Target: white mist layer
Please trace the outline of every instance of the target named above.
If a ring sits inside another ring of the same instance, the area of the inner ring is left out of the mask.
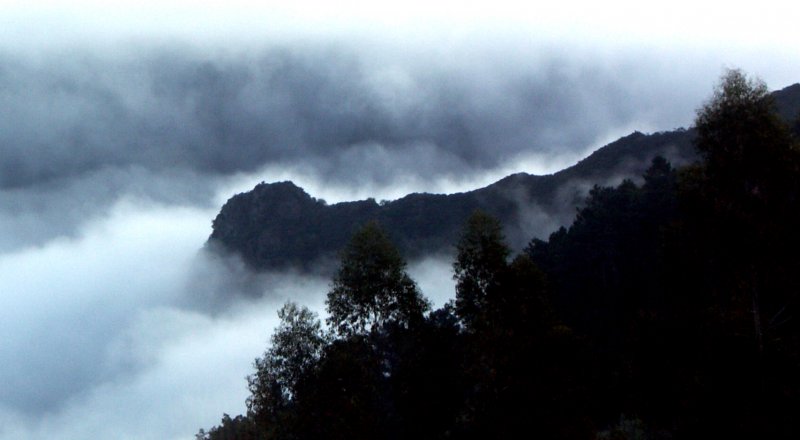
[[[407,270],[412,279],[416,281],[419,288],[423,294],[431,303],[432,310],[442,307],[449,301],[455,298],[455,282],[453,278],[452,262],[443,257],[428,257],[416,261],[410,262]]]
[[[199,266],[205,271],[218,271],[217,279],[226,277],[225,269],[197,253],[208,234],[213,211],[125,199],[115,203],[108,214],[85,223],[77,237],[56,239],[42,245],[0,255],[0,331],[4,336],[0,356],[0,439],[84,438],[157,439],[188,438],[200,428],[217,424],[223,413],[243,414],[247,395],[245,376],[251,372],[252,359],[264,352],[270,333],[277,323],[276,310],[289,298],[321,311],[327,280],[287,275],[268,276],[263,279],[264,299],[236,304],[213,314],[192,306],[191,279]]]

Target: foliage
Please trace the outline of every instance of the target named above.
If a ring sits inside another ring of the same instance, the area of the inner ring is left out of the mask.
[[[472,330],[483,324],[491,325],[487,321],[490,304],[499,293],[499,288],[507,267],[507,259],[510,251],[504,241],[501,225],[498,220],[480,211],[476,211],[468,219],[462,235],[457,245],[457,255],[453,267],[456,284],[456,313],[467,328]]]
[[[220,425],[212,428],[207,432],[201,428],[195,436],[195,440],[261,440],[265,438],[252,419],[241,415],[232,418],[227,414],[223,414]]]
[[[362,334],[377,330],[390,323],[408,326],[421,321],[423,314],[429,306],[427,302],[420,294],[415,283],[405,271],[406,263],[383,231],[374,223],[368,223],[354,235],[342,253],[340,266],[334,278],[326,302],[329,315],[328,322],[336,333],[342,336]]]
[[[697,115],[697,145],[705,160],[675,173],[658,158],[646,173],[643,187],[627,181],[615,188],[595,188],[571,227],[554,233],[548,241],[533,241],[527,253],[552,277],[557,312],[567,323],[588,336],[614,387],[620,413],[633,411],[649,425],[666,426],[674,433],[763,436],[767,432],[782,438],[797,428],[786,419],[787,412],[797,408],[798,400],[785,398],[800,391],[793,372],[798,372],[798,328],[790,316],[795,313],[798,283],[795,273],[800,266],[796,251],[800,237],[797,229],[800,171],[795,141],[774,114],[764,86],[735,70],[724,76],[713,98]],[[703,408],[716,408],[711,414],[702,414]]]
[[[785,122],[776,114],[773,99],[763,82],[747,78],[743,73],[737,70],[731,70],[724,76],[713,97],[698,113],[696,123],[698,134],[696,146],[705,156],[705,173],[710,180],[708,189],[715,192],[716,204],[727,203],[729,209],[765,209],[764,202],[775,203],[766,199],[780,196],[786,189],[796,185],[797,159],[798,151],[793,146],[791,135]]]
[[[313,312],[289,301],[278,312],[280,323],[271,338],[271,346],[261,358],[257,358],[254,362],[255,373],[247,377],[251,395],[247,401],[248,410],[261,424],[269,424],[274,416],[285,409],[292,401],[297,391],[298,384],[318,361],[326,342],[326,337],[322,334],[320,321]]]
[[[512,256],[497,218],[478,211],[469,218],[456,242],[455,300],[427,314],[427,303],[405,270],[405,261],[380,227],[370,223],[354,235],[344,251],[328,297],[328,319],[333,335],[324,338],[317,318],[307,310],[290,303],[280,311],[281,322],[264,357],[256,360],[247,416],[224,417],[221,426],[199,434],[203,438],[324,439],[462,439],[526,437],[556,439],[629,438],[798,438],[800,431],[800,324],[797,320],[800,264],[800,160],[796,138],[774,113],[763,84],[733,70],[725,75],[711,100],[698,113],[695,130],[701,162],[676,169],[663,157],[654,158],[639,183],[627,179],[615,187],[594,186],[572,223],[544,240],[534,239],[521,255]]]

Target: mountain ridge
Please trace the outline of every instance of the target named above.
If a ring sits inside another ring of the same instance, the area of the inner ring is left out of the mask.
[[[543,238],[552,231],[570,222],[583,198],[592,186],[614,184],[624,179],[638,179],[655,156],[662,156],[678,167],[698,159],[693,145],[694,129],[680,129],[646,134],[636,131],[607,144],[571,166],[549,175],[534,175],[522,172],[509,175],[485,187],[454,194],[413,193],[392,201],[378,203],[373,199],[328,204],[311,196],[292,182],[260,183],[253,190],[235,195],[226,202],[213,222],[213,229],[206,245],[214,249],[237,254],[256,271],[293,267],[310,270],[321,260],[335,256],[357,228],[370,221],[378,221],[408,259],[434,253],[450,253],[465,220],[477,208],[501,219],[509,242],[518,250],[534,237]],[[791,122],[791,115],[800,115],[800,83],[772,93],[779,115]]]

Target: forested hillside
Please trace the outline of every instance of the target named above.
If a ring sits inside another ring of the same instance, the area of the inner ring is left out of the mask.
[[[328,205],[322,200],[315,199],[291,182],[261,183],[249,192],[236,195],[226,203],[213,223],[213,231],[209,239],[209,246],[222,251],[235,252],[255,269],[279,269],[293,266],[308,269],[321,258],[334,257],[355,231],[369,221],[379,222],[403,253],[410,258],[438,252],[450,253],[464,221],[475,209],[480,209],[502,220],[506,234],[515,248],[521,249],[531,236],[545,234],[555,225],[567,224],[574,215],[574,208],[585,196],[586,188],[597,183],[605,183],[640,175],[654,155],[666,156],[678,163],[688,163],[694,158],[690,132],[680,131],[647,135],[636,132],[602,148],[576,165],[552,175],[539,176],[522,173],[509,176],[487,187],[468,192],[449,195],[439,194],[411,194],[398,200],[379,203],[372,199]],[[537,222],[529,213],[536,210]]]
[[[797,136],[778,114],[764,84],[731,70],[697,116],[694,142],[699,162],[676,168],[661,156],[652,160],[639,184],[628,179],[615,187],[595,186],[570,226],[556,231],[547,240],[535,239],[516,256],[504,239],[501,222],[485,212],[472,212],[455,240],[455,301],[433,311],[406,272],[404,258],[377,222],[359,228],[345,247],[327,298],[327,330],[317,315],[292,302],[279,311],[281,322],[249,380],[248,414],[223,420],[221,425],[197,436],[212,439],[327,439],[512,438],[525,437],[554,439],[799,438],[800,422],[800,324],[797,320],[800,264],[800,146]],[[299,201],[308,196],[293,188]]]
[[[655,156],[663,156],[675,165],[687,165],[697,158],[692,142],[694,130],[678,130],[651,134],[633,133],[603,147],[575,165],[551,175],[539,176],[522,173],[509,176],[487,187],[464,193],[448,195],[436,194],[411,194],[398,200],[379,203],[372,199],[331,205],[313,198],[291,182],[260,184],[251,191],[234,196],[224,206],[214,222],[209,245],[217,249],[237,253],[255,269],[278,269],[293,266],[308,269],[321,258],[333,258],[355,230],[369,221],[378,221],[408,259],[441,251],[449,255],[463,223],[472,211],[480,209],[498,218],[504,226],[504,231],[512,248],[520,250],[531,237],[543,237],[559,226],[569,224],[586,195],[586,189],[596,184],[605,185],[619,182],[624,178],[638,179]],[[773,94],[780,115],[787,118],[800,112],[800,83]]]

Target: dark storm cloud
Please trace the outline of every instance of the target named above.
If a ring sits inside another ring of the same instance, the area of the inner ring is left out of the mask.
[[[628,89],[628,77],[618,75],[613,68],[600,68],[556,58],[537,65],[500,64],[493,58],[470,60],[458,53],[455,60],[398,59],[364,50],[320,46],[299,49],[275,48],[238,56],[203,55],[197,51],[150,49],[104,57],[86,52],[55,52],[49,56],[4,55],[0,60],[0,148],[0,185],[5,188],[33,185],[42,181],[78,175],[107,167],[141,166],[149,170],[183,169],[215,175],[254,170],[267,163],[309,162],[323,177],[346,182],[367,170],[387,180],[406,173],[460,173],[491,169],[518,155],[533,152],[559,153],[586,149],[614,128],[631,126],[636,120],[648,125],[654,116],[640,110],[659,94]],[[424,157],[424,167],[407,159],[409,155]],[[363,156],[374,169],[365,170],[360,160]],[[645,68],[629,75],[649,74]]]

